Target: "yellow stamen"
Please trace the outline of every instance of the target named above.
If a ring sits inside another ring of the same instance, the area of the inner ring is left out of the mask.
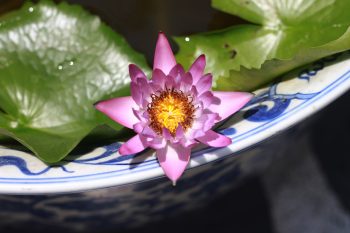
[[[167,89],[163,91],[158,95],[152,94],[152,101],[149,105],[147,110],[150,116],[150,127],[158,133],[161,134],[163,128],[167,128],[170,132],[172,136],[174,136],[179,125],[185,130],[191,127],[193,121],[193,117],[195,109],[193,105],[191,96],[185,95],[183,92],[172,89]]]

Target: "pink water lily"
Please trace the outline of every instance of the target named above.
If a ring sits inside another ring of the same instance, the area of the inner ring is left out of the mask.
[[[166,176],[175,183],[183,173],[189,161],[192,148],[199,143],[203,143],[213,147],[224,147],[231,144],[231,139],[212,130],[213,125],[228,117],[240,109],[252,98],[252,94],[243,92],[232,92],[212,91],[212,74],[203,74],[206,63],[205,55],[199,56],[193,63],[188,72],[185,72],[181,65],[177,64],[167,39],[163,33],[159,33],[158,41],[156,45],[152,78],[148,80],[145,74],[136,65],[130,64],[129,69],[131,80],[131,96],[116,98],[100,102],[95,107],[123,126],[133,129],[138,134],[121,146],[118,153],[125,155],[137,153],[148,147],[155,149],[158,160]]]

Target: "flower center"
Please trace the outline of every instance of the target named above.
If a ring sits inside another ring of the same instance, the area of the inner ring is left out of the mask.
[[[148,106],[147,110],[150,116],[150,126],[153,130],[159,134],[161,134],[164,127],[168,129],[173,137],[175,136],[176,130],[179,125],[181,125],[185,131],[192,126],[195,108],[192,102],[192,96],[186,95],[181,91],[176,90],[172,89],[166,89],[158,95],[153,94],[151,95],[152,101]]]

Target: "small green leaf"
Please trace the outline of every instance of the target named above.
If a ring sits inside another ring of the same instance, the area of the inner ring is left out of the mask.
[[[129,92],[129,85],[128,64],[134,63],[147,70],[147,66],[143,57],[131,49],[124,39],[113,31],[96,17],[89,14],[80,7],[63,3],[56,5],[50,1],[43,1],[38,4],[27,3],[20,10],[12,12],[0,18],[0,110],[0,132],[14,138],[27,147],[46,162],[56,162],[63,158],[92,130],[107,119],[94,109],[93,104],[100,100],[125,95]],[[117,129],[121,127],[114,125]]]
[[[213,85],[220,89],[227,89],[227,86],[221,84],[233,83],[228,87],[243,90],[250,90],[255,88],[259,85],[276,77],[260,73],[261,67],[265,72],[267,68],[287,71],[303,64],[299,59],[309,62],[320,57],[319,53],[327,55],[335,52],[330,50],[328,54],[310,48],[319,47],[335,40],[342,36],[350,25],[350,1],[344,0],[319,0],[301,1],[279,0],[213,0],[212,3],[215,8],[241,17],[255,24],[235,26],[224,30],[183,37],[179,37],[175,39],[180,46],[180,50],[177,56],[178,61],[188,67],[193,59],[201,54],[206,54],[208,61],[207,71],[212,72],[217,82]],[[285,60],[289,65],[283,68],[278,67],[274,65],[284,65]],[[277,59],[281,61],[266,62]],[[248,72],[251,68],[254,72]],[[274,71],[270,73],[281,73]],[[348,46],[341,50],[348,49]],[[304,56],[309,56],[305,60]],[[237,73],[241,71],[242,75]]]

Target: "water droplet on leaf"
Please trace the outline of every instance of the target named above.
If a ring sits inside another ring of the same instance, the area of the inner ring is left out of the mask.
[[[13,128],[17,128],[18,126],[18,122],[14,121],[11,121],[10,123],[10,127]]]

